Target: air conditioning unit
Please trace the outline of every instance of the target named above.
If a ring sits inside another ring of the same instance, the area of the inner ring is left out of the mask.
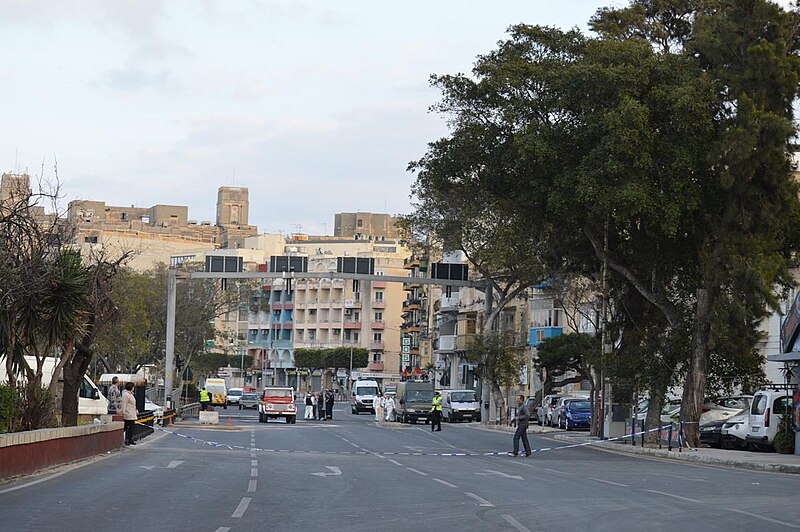
[[[344,315],[346,316],[350,316],[352,313],[352,309],[345,309],[344,311]]]

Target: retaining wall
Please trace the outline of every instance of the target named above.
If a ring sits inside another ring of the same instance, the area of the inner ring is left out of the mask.
[[[52,466],[86,458],[119,448],[123,445],[123,422],[112,422],[106,424],[59,428],[4,434],[0,434],[0,479],[27,474]]]

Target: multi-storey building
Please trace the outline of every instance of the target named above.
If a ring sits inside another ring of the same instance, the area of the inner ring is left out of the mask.
[[[397,219],[391,215],[385,214],[365,212],[358,212],[354,213],[335,213],[334,236],[340,238],[355,238],[367,240],[395,240],[400,237],[399,230],[396,223]]]
[[[430,323],[432,302],[430,285],[424,285],[414,280],[427,277],[428,273],[429,258],[413,255],[404,260],[404,267],[407,271],[408,282],[404,283],[403,288],[406,292],[406,298],[402,305],[402,353],[401,370],[404,379],[413,379],[426,378],[431,375],[428,372],[433,364],[432,348],[430,332],[431,328]]]

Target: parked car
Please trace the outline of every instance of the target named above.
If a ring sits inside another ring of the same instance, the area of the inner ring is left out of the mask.
[[[258,405],[260,401],[260,397],[258,393],[250,392],[246,392],[242,394],[239,400],[239,409],[248,409],[250,408],[257,409]]]
[[[764,390],[756,393],[753,398],[749,416],[749,431],[746,436],[746,441],[758,450],[771,450],[774,438],[778,430],[780,421],[784,414],[791,415],[791,397],[787,390]]]
[[[525,405],[527,406],[530,413],[530,422],[538,422],[538,415],[539,407],[536,402],[535,398],[531,396],[526,400]]]
[[[749,395],[741,395],[739,396],[732,396],[713,399],[707,399],[704,403],[700,419],[700,425],[702,426],[711,422],[719,420],[724,420],[739,413],[743,409],[749,409],[753,396]]]
[[[586,398],[576,397],[560,397],[553,408],[550,414],[550,419],[549,426],[562,428],[562,420],[565,416],[564,409],[568,403],[576,401],[586,401]]]
[[[667,399],[662,406],[661,414],[660,418],[662,423],[667,424],[677,420],[680,410],[681,400],[676,398]],[[642,399],[637,406],[637,415],[636,413],[637,424],[641,425],[646,419],[649,403],[649,399]]]
[[[722,447],[726,449],[750,449],[750,444],[746,441],[746,437],[749,431],[749,408],[745,408],[738,413],[725,419],[721,429],[721,435]]]
[[[239,404],[240,399],[244,392],[242,388],[230,388],[227,391],[226,401],[227,399],[227,405],[235,405]]]
[[[558,425],[569,431],[575,428],[590,428],[591,416],[591,402],[580,398],[575,400],[565,400],[564,405],[561,410]]]
[[[700,440],[701,444],[704,444],[714,448],[722,448],[723,444],[722,435],[722,427],[727,421],[727,419],[719,419],[700,425]]]
[[[154,419],[154,423],[160,425],[163,421],[163,414],[164,412],[162,407],[146,398],[145,400],[144,409],[153,413]]]
[[[549,425],[550,416],[551,416],[553,408],[558,401],[562,396],[558,394],[551,394],[544,397],[540,406],[537,411],[537,418],[539,425]]]

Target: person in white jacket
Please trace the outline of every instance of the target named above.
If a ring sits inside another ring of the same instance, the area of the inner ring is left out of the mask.
[[[134,385],[132,382],[125,382],[125,389],[122,393],[121,400],[121,407],[124,423],[125,445],[137,445],[133,439],[133,429],[138,418],[138,411],[136,407],[136,399],[133,393]]]
[[[394,420],[395,403],[394,396],[388,395],[385,399],[385,421],[389,422]]]
[[[382,418],[383,406],[383,397],[381,393],[382,392],[378,392],[374,400],[373,407],[375,414],[375,420],[379,422]]]

